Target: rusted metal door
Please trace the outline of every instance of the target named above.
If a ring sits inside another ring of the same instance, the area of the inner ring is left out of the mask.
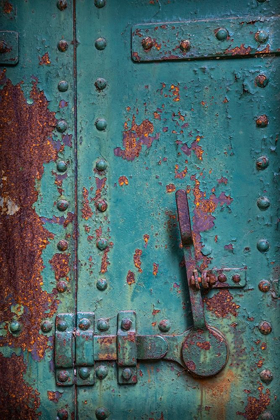
[[[210,2],[199,0],[114,0],[6,1],[1,2],[0,52],[1,198],[1,365],[0,410],[2,419],[166,419],[279,419],[279,272],[278,203],[279,173],[277,149],[279,130],[279,19],[280,5],[277,0],[223,1]]]

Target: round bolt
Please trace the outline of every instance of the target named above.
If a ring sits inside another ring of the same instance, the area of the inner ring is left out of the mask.
[[[270,282],[266,280],[261,280],[263,281],[260,281],[258,286],[260,291],[265,292],[263,293],[267,293],[270,289]]]
[[[62,200],[58,200],[57,205],[58,210],[63,211],[67,210],[67,209],[69,205],[69,203],[64,199],[60,199]]]
[[[268,251],[269,247],[270,247],[269,242],[265,239],[260,239],[257,243],[257,248],[260,252],[264,252]]]
[[[262,88],[266,87],[269,82],[268,78],[265,75],[261,74],[259,75],[255,78],[255,81],[256,85]]]
[[[103,331],[107,331],[109,328],[109,324],[107,320],[105,319],[99,319],[97,323],[97,326],[98,330]]]
[[[270,207],[270,201],[267,197],[263,196],[264,197],[260,197],[257,201],[257,204],[259,208],[259,209],[264,210],[265,210]]]
[[[60,240],[57,245],[58,250],[63,251],[67,250],[68,246],[68,242],[65,240]]]
[[[107,121],[105,119],[101,118],[99,119],[97,119],[95,123],[96,127],[99,131],[104,131],[106,129],[107,125]]]
[[[97,419],[100,420],[104,420],[108,418],[110,414],[108,410],[107,409],[103,407],[100,407],[96,409],[95,414]]]
[[[67,1],[65,0],[58,0],[57,3],[57,5],[58,9],[62,11],[66,9],[67,7]]]
[[[100,50],[104,50],[106,47],[107,43],[105,38],[99,37],[101,38],[99,38],[95,41],[95,45],[96,49]]]
[[[95,0],[95,2],[94,2],[96,7],[101,8],[103,8],[105,6],[106,2],[105,0]]]
[[[100,160],[96,162],[96,168],[98,171],[102,171],[106,170],[107,166],[107,162],[105,160],[101,159]]]
[[[68,49],[68,42],[65,40],[61,40],[59,41],[57,46],[59,51],[64,52]]]
[[[67,420],[68,418],[68,411],[66,409],[62,409],[57,412],[57,416],[59,420]]]
[[[274,417],[272,413],[267,411],[265,412],[264,412],[257,418],[260,420],[274,420]]]
[[[102,251],[104,251],[108,246],[108,241],[104,238],[99,238],[99,239],[96,244],[98,249]]]
[[[63,80],[64,81],[60,81],[58,84],[58,90],[62,92],[64,92],[68,90],[68,82]]]
[[[216,38],[220,41],[226,40],[228,36],[228,31],[224,28],[219,28],[216,33]]]
[[[218,281],[222,283],[226,282],[227,280],[227,278],[225,274],[222,273],[218,275]]]
[[[266,321],[261,321],[259,325],[258,326],[259,331],[264,335],[267,335],[271,333],[272,329],[272,327],[270,323]]]
[[[46,320],[42,322],[41,326],[41,330],[45,333],[47,333],[51,331],[52,329],[52,323],[48,320]]]
[[[256,123],[257,127],[262,128],[266,127],[268,124],[268,117],[265,115],[261,115],[257,118]]]
[[[82,330],[87,330],[90,326],[91,325],[90,320],[86,318],[82,318],[79,323],[79,328]]]
[[[85,367],[79,369],[79,374],[80,378],[84,380],[88,378],[90,375],[90,369],[89,369]]]
[[[69,372],[64,370],[63,370],[59,372],[58,377],[59,382],[65,383],[69,378]]]
[[[64,161],[59,161],[57,164],[57,170],[60,172],[64,173],[67,169],[67,163]]]
[[[62,320],[59,320],[57,323],[57,329],[60,331],[66,331],[67,327],[67,325],[66,321]]]
[[[107,81],[103,78],[98,78],[95,83],[95,87],[99,90],[101,90],[105,89],[107,85]]]
[[[273,380],[273,376],[270,370],[266,369],[265,369],[261,372],[260,373],[260,377],[261,381],[267,384],[271,382]]]
[[[98,278],[96,285],[97,289],[101,291],[104,291],[107,287],[107,283],[106,279],[101,279],[103,278],[99,279]]]
[[[255,40],[260,43],[264,43],[268,40],[269,36],[268,32],[261,30],[262,31],[258,31],[255,35]]]
[[[258,170],[261,170],[266,169],[269,165],[269,160],[266,156],[262,156],[258,158],[256,162],[256,166]]]
[[[98,201],[96,207],[97,205],[97,209],[101,212],[105,212],[106,211],[108,206],[106,201],[103,199]]]
[[[241,280],[241,278],[239,274],[234,274],[232,277],[233,282],[235,283],[239,283]]]
[[[107,366],[103,365],[101,365],[97,367],[96,372],[96,376],[99,378],[97,379],[103,380],[108,374],[108,370]]]
[[[61,133],[65,132],[67,128],[67,124],[65,120],[60,120],[59,122],[58,120],[56,127],[57,131]]]
[[[153,46],[154,43],[152,38],[150,37],[145,37],[142,41],[142,46],[146,51],[150,50]]]
[[[186,52],[190,50],[191,45],[189,40],[182,40],[180,43],[180,48],[182,52]]]
[[[168,332],[170,330],[171,326],[171,324],[169,320],[168,319],[164,319],[162,320],[161,320],[158,326],[159,330],[163,332]]]
[[[66,292],[67,288],[67,283],[64,281],[60,281],[58,282],[56,287],[59,293],[62,293]]]
[[[21,326],[19,322],[17,321],[12,321],[10,324],[10,329],[11,333],[15,334],[20,332],[21,328]]]
[[[130,368],[127,368],[123,369],[122,373],[122,377],[126,380],[129,380],[131,378],[132,374],[132,372]]]
[[[123,320],[122,318],[121,324],[121,328],[126,331],[127,331],[131,328],[132,324],[132,320],[128,318],[124,318]]]

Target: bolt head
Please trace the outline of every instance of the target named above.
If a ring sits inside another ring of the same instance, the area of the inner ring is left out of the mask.
[[[68,418],[68,411],[66,409],[62,409],[57,412],[57,416],[59,420],[67,420]]]
[[[60,240],[57,245],[58,250],[63,251],[67,250],[68,248],[68,242],[65,240]]]
[[[48,320],[46,320],[42,322],[41,327],[42,332],[47,333],[51,331],[52,329],[52,323]]]
[[[67,1],[65,0],[58,0],[57,3],[57,5],[58,9],[62,11],[66,9],[67,7]]]
[[[101,38],[96,39],[95,44],[96,49],[100,50],[104,50],[106,48],[107,42],[105,38],[99,37]]]
[[[66,321],[62,320],[59,320],[57,323],[57,329],[62,332],[67,330],[67,325]]]
[[[126,380],[129,380],[131,378],[132,374],[132,372],[130,368],[127,368],[123,369],[122,373],[122,377]]]
[[[96,205],[97,209],[101,212],[105,212],[106,211],[108,206],[107,202],[103,199],[101,200],[99,200]]]
[[[58,172],[64,173],[67,169],[67,163],[64,161],[59,161],[57,164],[57,168]]]
[[[108,374],[108,370],[107,366],[103,365],[101,365],[97,367],[96,371],[96,375],[98,379],[103,380]]]
[[[68,42],[65,40],[61,40],[59,41],[57,46],[59,51],[61,52],[65,52],[68,48]]]
[[[87,330],[90,326],[91,325],[90,320],[86,318],[82,318],[79,323],[79,328],[82,330]]]
[[[267,384],[269,383],[273,380],[273,376],[270,370],[266,369],[264,369],[260,374],[260,378],[262,381],[263,382]]]
[[[79,375],[81,379],[86,380],[90,375],[90,369],[86,368],[87,367],[83,367],[81,368],[80,368],[78,372],[79,372]]]
[[[261,321],[259,325],[258,326],[259,331],[264,335],[267,335],[271,333],[272,329],[272,327],[270,323],[266,321]]]
[[[150,50],[153,46],[154,42],[152,38],[150,37],[145,37],[142,41],[142,45],[143,49],[147,51]]]
[[[170,330],[171,326],[171,324],[169,320],[168,319],[164,319],[162,320],[161,320],[158,326],[159,330],[163,332],[168,332]]]
[[[58,120],[56,127],[57,131],[61,133],[65,132],[67,128],[67,124],[65,120],[60,120],[59,122]]]
[[[262,156],[258,158],[256,162],[256,167],[258,170],[262,170],[266,169],[269,165],[269,160],[266,156]]]
[[[107,125],[107,121],[105,119],[101,118],[99,119],[97,119],[95,123],[97,130],[102,131],[104,131],[106,129]]]
[[[264,43],[268,40],[269,36],[269,33],[266,31],[260,30],[262,31],[258,31],[255,35],[255,40],[260,43]]]
[[[108,247],[108,243],[107,239],[103,238],[98,238],[100,239],[96,242],[98,243],[96,244],[98,249],[102,251],[103,251]]]
[[[121,329],[126,331],[130,330],[130,329],[132,325],[132,320],[128,318],[124,318],[123,320],[122,318],[121,325]]]
[[[228,35],[229,35],[227,29],[223,28],[219,28],[216,32],[216,37],[219,41],[223,41],[227,39]]]
[[[263,128],[267,126],[269,122],[268,119],[269,118],[265,115],[260,115],[256,120],[256,124],[258,128]]]
[[[101,331],[107,331],[109,328],[109,323],[106,319],[102,319],[102,318],[97,321],[97,329]]]
[[[57,284],[56,287],[59,293],[63,293],[67,291],[67,283],[64,281],[60,280]]]
[[[233,282],[237,284],[238,283],[241,281],[241,278],[239,274],[234,274],[232,277]]]
[[[267,86],[269,82],[269,80],[265,75],[261,74],[259,75],[255,78],[255,82],[257,86],[263,88]]]
[[[58,200],[57,205],[58,210],[63,211],[67,210],[67,209],[69,205],[69,204],[66,200],[62,199],[60,200]]]
[[[68,90],[68,82],[66,81],[60,81],[58,84],[58,90],[62,92],[64,92]]]
[[[15,334],[20,332],[21,328],[21,326],[19,322],[17,321],[12,321],[10,324],[10,328],[9,326],[11,333]]]
[[[264,197],[260,197],[257,201],[257,204],[260,210],[265,210],[269,208],[270,206],[270,199],[269,201],[268,197],[262,196]]]
[[[60,382],[64,383],[67,382],[70,376],[68,371],[64,370],[60,371],[58,374],[58,378],[59,382]]]
[[[268,251],[270,246],[268,241],[265,239],[260,239],[257,243],[257,249],[261,252],[266,252]]]
[[[222,273],[218,275],[218,281],[222,283],[226,282],[227,280],[227,278],[225,274]]]
[[[101,159],[97,161],[96,164],[96,168],[98,171],[102,171],[106,170],[107,166],[108,166],[106,161],[102,159]]]
[[[108,410],[104,407],[100,407],[96,409],[95,414],[97,419],[100,420],[104,420],[108,418],[110,414],[109,410]]]
[[[105,6],[106,2],[105,0],[95,0],[95,2],[94,2],[96,7],[99,8],[103,8]]]
[[[95,86],[98,90],[102,90],[106,88],[107,84],[107,83],[106,79],[102,78],[98,78],[95,83]]]
[[[107,283],[106,279],[101,279],[103,278],[99,279],[98,278],[96,285],[97,289],[101,291],[105,291],[103,290],[107,289],[108,284]]]
[[[191,44],[189,40],[182,40],[180,43],[180,48],[182,52],[186,52],[190,50],[191,46]]]
[[[270,289],[270,282],[266,280],[261,280],[263,281],[260,281],[258,286],[260,291],[265,292],[263,293],[267,293]]]

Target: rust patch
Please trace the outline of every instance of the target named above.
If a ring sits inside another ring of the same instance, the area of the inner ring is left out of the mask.
[[[238,55],[249,55],[251,51],[251,47],[249,46],[246,48],[244,44],[240,44],[242,45],[240,47],[236,47],[231,49],[227,49],[225,52],[225,54],[229,54],[233,56]]]
[[[241,307],[233,302],[233,297],[229,291],[224,289],[222,290],[221,290],[211,298],[204,297],[204,301],[207,305],[207,309],[213,312],[214,312],[217,317],[222,317],[222,318],[226,317],[230,314],[236,317],[238,314],[237,310]]]
[[[188,143],[184,143],[181,148],[182,152],[188,156],[190,156],[192,152],[194,152],[197,158],[201,161],[203,160],[203,154],[204,152],[202,148],[199,143],[200,141],[203,137],[201,136],[197,136],[195,140],[191,143],[190,147],[186,144]],[[182,144],[182,142],[180,141],[175,142],[178,144]]]
[[[175,166],[175,178],[184,179],[187,174],[187,167],[185,167],[180,173],[179,169],[179,165],[177,163]],[[186,162],[187,164],[187,161]]]
[[[96,188],[95,197],[90,200],[95,202],[98,201],[101,197],[102,192],[105,187],[107,179],[106,177],[102,178],[101,179],[96,177],[95,179],[96,183]]]
[[[84,186],[82,191],[83,197],[83,203],[82,201],[83,206],[81,212],[82,210],[82,217],[86,220],[87,220],[92,217],[93,213],[93,212],[90,207],[89,202],[88,195],[89,197],[89,192]]]
[[[39,57],[39,65],[47,65],[51,64],[51,63],[48,52],[47,52],[41,57]]]
[[[156,276],[157,276],[158,272],[159,264],[155,263],[153,263],[153,275]]]
[[[3,7],[3,12],[7,14],[10,14],[13,10],[13,6],[10,2],[9,4],[9,1],[5,1]]]
[[[142,250],[138,249],[136,249],[133,257],[135,267],[137,268],[140,273],[142,272],[141,265],[141,260]]]
[[[145,246],[144,244],[145,248],[147,247],[150,236],[148,234],[144,234],[144,237],[143,235]]]
[[[206,342],[197,342],[196,344],[198,348],[199,346],[199,348],[207,351],[211,349],[210,348],[211,346],[209,341],[204,341]]]
[[[102,274],[107,272],[108,270],[108,265],[110,265],[109,259],[108,258],[108,254],[110,250],[110,248],[107,248],[103,253],[103,254],[101,262],[101,266],[100,273],[102,273]]]
[[[37,87],[37,82],[34,82],[30,94],[33,104],[27,104],[20,84],[14,86],[9,79],[0,93],[1,102],[0,119],[0,165],[2,172],[2,181],[0,192],[2,200],[10,200],[17,208],[16,213],[0,215],[1,234],[0,261],[2,266],[1,275],[1,296],[0,311],[5,314],[5,321],[11,321],[15,315],[11,309],[11,305],[21,305],[22,313],[18,316],[18,320],[24,327],[20,335],[12,336],[6,325],[7,335],[1,338],[0,346],[8,345],[12,347],[20,347],[24,350],[32,351],[33,358],[42,358],[45,350],[48,346],[48,338],[39,333],[41,321],[47,316],[51,318],[56,311],[58,302],[55,291],[52,295],[42,289],[43,280],[41,274],[43,267],[42,252],[54,236],[43,227],[43,222],[35,211],[33,206],[38,197],[38,192],[35,187],[35,182],[41,179],[44,171],[44,164],[56,159],[57,155],[51,136],[56,123],[55,114],[48,110],[48,103],[44,94]]]
[[[61,278],[66,278],[67,281],[69,281],[69,276],[68,276],[70,269],[69,264],[70,254],[68,254],[56,253],[49,262],[51,265],[55,273],[55,278],[58,282]]]
[[[156,134],[153,138],[151,135],[154,131],[154,127],[152,123],[147,119],[138,125],[135,121],[136,119],[135,115],[133,115],[131,124],[131,128],[128,127],[128,122],[125,122],[124,126],[123,139],[123,144],[124,150],[119,147],[115,148],[114,151],[115,156],[121,157],[126,160],[133,161],[137,156],[138,158],[144,144],[148,148],[150,148],[154,140],[159,140],[159,134]]]
[[[257,398],[249,396],[247,400],[247,405],[245,409],[245,413],[237,412],[238,415],[241,415],[248,420],[254,420],[258,418],[266,409],[267,407],[270,403],[270,390],[268,389],[267,388],[265,393],[263,393],[264,386],[260,385],[258,388],[259,392],[259,398]]]
[[[172,183],[167,185],[166,186],[166,191],[167,193],[171,193],[175,191],[176,189],[175,185]]]
[[[0,393],[1,419],[20,420],[25,420],[30,419],[34,420],[39,419],[41,414],[38,410],[40,406],[39,392],[33,388],[24,381],[24,375],[26,371],[26,366],[24,363],[23,356],[17,356],[13,354],[8,358],[6,358],[0,353],[0,369],[2,381],[1,382]]]
[[[134,283],[135,283],[135,275],[132,271],[128,271],[127,277],[126,280],[128,285],[130,285]]]
[[[63,393],[57,391],[53,392],[55,391],[47,391],[48,399],[53,402],[56,403],[58,402],[61,397],[62,397]]]
[[[120,186],[127,185],[128,185],[129,181],[128,183],[128,180],[126,176],[120,176],[118,181]]]

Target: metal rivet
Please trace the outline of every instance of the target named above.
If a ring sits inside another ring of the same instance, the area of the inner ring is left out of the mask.
[[[161,320],[158,326],[159,329],[163,332],[168,332],[170,330],[171,326],[171,324],[169,320],[165,319],[163,320]]]
[[[65,0],[58,0],[57,3],[57,5],[58,9],[62,11],[66,9],[67,7],[67,1]]]
[[[257,418],[260,420],[274,420],[274,417],[272,413],[267,411],[265,412],[264,412]]]
[[[103,251],[104,250],[108,247],[108,241],[104,238],[99,238],[99,239],[96,244],[98,249]]]
[[[65,120],[60,120],[59,122],[58,120],[56,127],[57,131],[61,133],[65,132],[67,128],[67,124]]]
[[[220,41],[226,40],[228,36],[228,32],[227,29],[223,28],[219,28],[216,33],[216,38]]]
[[[190,49],[191,45],[189,40],[182,40],[180,43],[180,47],[181,51],[186,52]]]
[[[109,324],[107,320],[102,318],[98,320],[97,325],[98,330],[103,331],[107,331],[109,328]]]
[[[272,332],[272,327],[270,323],[266,321],[262,321],[258,326],[259,331],[263,334],[266,335],[267,335]]]
[[[87,330],[90,326],[90,324],[91,324],[89,319],[85,318],[82,318],[79,323],[79,328],[83,330]]]
[[[108,374],[108,370],[107,366],[103,365],[101,365],[97,367],[96,372],[96,376],[99,378],[97,379],[103,380]]]
[[[234,274],[232,277],[233,282],[235,283],[239,283],[241,280],[241,278],[239,274]]]
[[[66,409],[62,409],[57,412],[57,417],[58,415],[59,420],[67,420],[68,418],[68,411]]]
[[[256,85],[262,88],[266,87],[268,85],[269,81],[267,77],[265,75],[262,74],[258,75],[255,79],[255,81]]]
[[[100,420],[104,420],[108,418],[110,413],[109,412],[106,408],[102,407],[100,407],[96,409],[95,414],[97,419]]]
[[[84,380],[87,379],[90,375],[90,369],[89,369],[85,367],[81,368],[79,370],[79,376],[82,377],[80,378]]]
[[[67,163],[64,161],[60,161],[58,162],[57,163],[57,169],[58,171],[63,173],[64,172],[67,170]]]
[[[96,205],[97,209],[101,212],[105,212],[106,211],[108,206],[106,201],[103,199],[101,200],[99,200]]]
[[[62,320],[59,320],[57,323],[57,329],[60,331],[66,331],[67,327],[67,325],[66,321]]]
[[[132,324],[132,320],[128,318],[124,318],[123,320],[122,318],[121,324],[121,328],[126,331],[127,331],[131,328]]]
[[[62,199],[60,200],[58,200],[57,205],[58,210],[63,211],[67,210],[67,209],[69,205],[69,204],[66,200]]]
[[[265,115],[261,115],[257,118],[256,123],[257,127],[262,128],[266,127],[268,124],[268,117]]]
[[[268,32],[261,30],[262,31],[258,31],[255,35],[255,40],[260,43],[264,43],[268,40],[269,36]]]
[[[48,320],[44,320],[46,321],[42,322],[41,326],[41,330],[45,333],[47,333],[51,331],[52,329],[52,323]]]
[[[256,162],[256,166],[258,170],[261,170],[266,169],[269,165],[269,160],[266,156],[262,156],[258,158]]]
[[[270,282],[266,280],[261,280],[263,281],[260,281],[258,286],[260,291],[261,291],[265,293],[269,291],[270,289]]]
[[[12,321],[10,324],[10,331],[14,334],[19,333],[21,329],[21,326],[19,322],[17,321]]]
[[[103,8],[105,6],[106,2],[105,0],[95,0],[95,2],[94,2],[96,7],[101,8]]]
[[[227,279],[226,275],[222,273],[223,274],[219,274],[218,277],[218,281],[222,283],[223,283],[227,281]]]
[[[97,119],[95,123],[96,127],[99,131],[104,131],[106,129],[107,125],[107,121],[105,119],[101,118],[99,119]]]
[[[105,38],[101,37],[99,38],[95,41],[95,45],[96,49],[100,50],[104,50],[106,48],[107,44],[107,42]]]
[[[68,90],[68,82],[66,81],[60,81],[58,84],[58,90],[62,92],[64,92]]]
[[[99,279],[98,278],[96,285],[97,289],[101,290],[99,291],[104,291],[107,287],[107,283],[106,279],[101,279],[103,278]]]
[[[66,382],[69,378],[69,372],[64,370],[62,371],[60,371],[58,375],[58,378],[59,382],[63,382],[62,383]]]
[[[258,207],[262,210],[265,210],[270,207],[270,201],[267,197],[263,196],[264,197],[260,197],[257,201],[257,203]]]
[[[273,376],[270,370],[266,369],[264,369],[260,374],[260,379],[265,383],[269,383],[273,380]]]
[[[65,40],[61,40],[59,41],[57,46],[59,51],[64,52],[68,49],[68,42]]]
[[[64,251],[67,250],[68,246],[68,242],[65,240],[60,240],[57,245],[57,247],[60,251]]]
[[[269,242],[265,239],[260,239],[257,244],[257,248],[260,252],[264,252],[268,251],[269,247],[270,247]]]
[[[146,51],[151,49],[152,48],[154,43],[152,38],[150,37],[145,37],[142,41],[142,46]]]
[[[107,166],[107,162],[105,160],[101,159],[100,160],[96,162],[96,168],[98,171],[102,171],[106,170]]]
[[[60,281],[58,282],[56,287],[59,293],[62,293],[66,292],[67,288],[67,283],[64,281]]]
[[[107,85],[107,81],[103,78],[98,78],[95,83],[95,87],[99,90],[101,90],[105,89],[105,88]]]
[[[131,378],[132,374],[132,372],[130,368],[127,368],[123,369],[122,373],[122,377],[126,380],[129,380]]]

